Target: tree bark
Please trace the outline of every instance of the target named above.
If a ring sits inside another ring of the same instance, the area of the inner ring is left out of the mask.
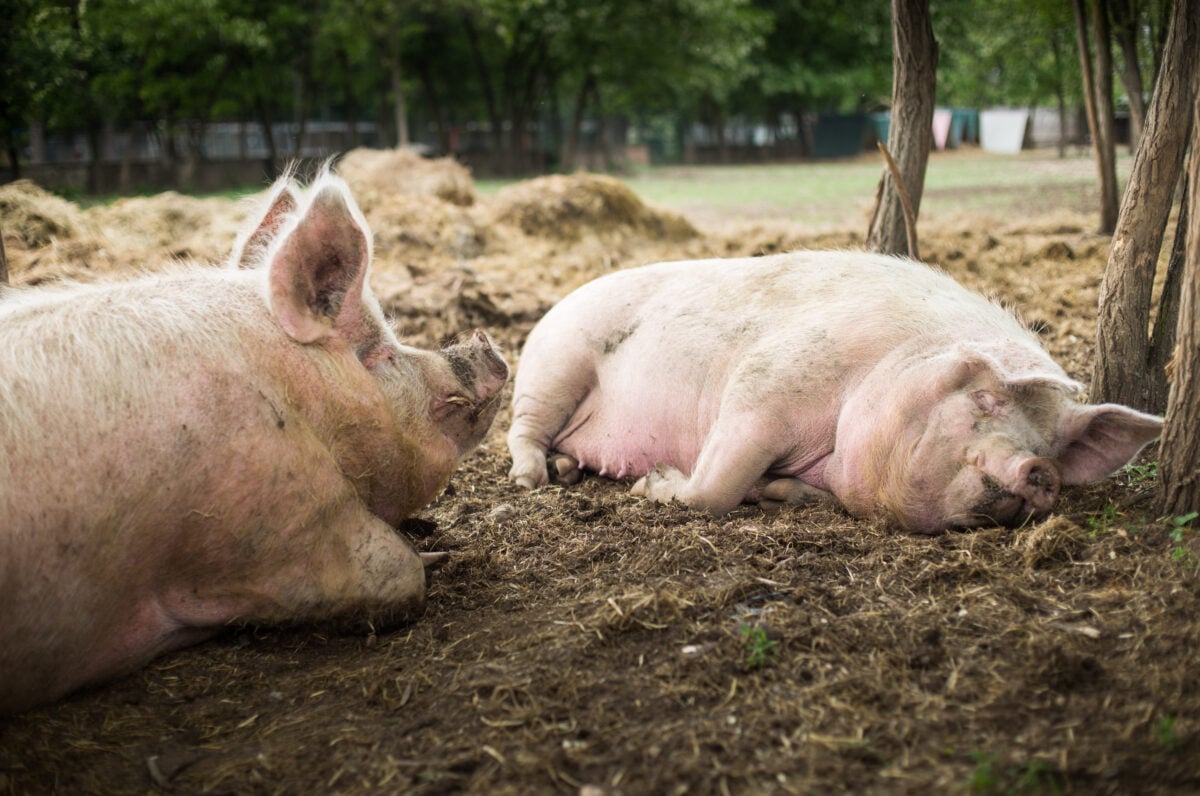
[[[0,286],[6,286],[9,282],[8,268],[5,250],[3,242],[3,233],[0,229]]]
[[[1111,95],[1111,59],[1109,55],[1107,18],[1102,0],[1093,0],[1093,24],[1097,40],[1097,52],[1094,69],[1088,42],[1087,13],[1081,0],[1072,0],[1076,21],[1077,38],[1089,129],[1095,153],[1101,192],[1101,216],[1099,230],[1102,234],[1111,234],[1115,227],[1118,209],[1115,168],[1115,158]]]
[[[1192,101],[1193,111],[1191,155],[1189,167],[1189,182],[1192,187],[1189,198],[1187,254],[1185,264],[1174,371],[1160,451],[1160,477],[1159,510],[1166,515],[1179,515],[1200,509],[1200,374],[1200,326],[1196,322],[1196,313],[1200,311],[1200,190],[1194,190],[1200,183],[1200,98]],[[1184,0],[1177,0],[1176,6],[1184,4]]]
[[[577,94],[570,125],[560,158],[562,171],[568,173],[574,170],[574,161],[577,151],[582,124],[586,109],[588,99],[595,87],[595,74],[589,70]]]
[[[409,132],[407,120],[407,106],[406,97],[403,85],[399,53],[397,48],[392,55],[389,65],[391,89],[396,132],[396,142],[397,148],[406,148],[409,144]]]
[[[264,170],[269,180],[274,180],[278,175],[278,154],[273,132],[273,126],[268,107],[260,94],[256,91],[254,105],[259,121],[267,151],[267,157],[264,163]]]
[[[1058,30],[1052,30],[1050,40],[1055,69],[1054,92],[1056,97],[1059,121],[1059,133],[1057,145],[1058,158],[1065,158],[1068,143],[1067,120],[1067,107],[1065,89],[1063,78],[1063,67],[1062,46],[1060,42],[1060,34]]]
[[[453,155],[450,137],[450,127],[447,120],[447,115],[427,60],[421,59],[417,65],[417,73],[432,113],[437,130],[438,150],[442,155]]]
[[[1091,398],[1097,401],[1122,403],[1144,411],[1161,412],[1165,407],[1167,388],[1163,375],[1150,369],[1149,321],[1154,275],[1188,141],[1190,118],[1200,72],[1200,0],[1176,0],[1161,71],[1157,81],[1144,135],[1137,149],[1100,290],[1096,364],[1092,375]]]
[[[6,143],[6,148],[9,161],[9,178],[13,181],[20,179],[21,173],[19,159],[19,148],[17,144],[16,135],[15,131],[10,130]]]
[[[487,64],[482,49],[474,22],[469,13],[464,13],[463,22],[473,60],[475,64],[491,129],[492,144],[495,156],[498,156],[503,145],[503,130],[502,120],[497,108],[496,97],[491,76],[491,70]]]
[[[1170,382],[1166,372],[1174,352],[1176,329],[1179,317],[1183,273],[1186,259],[1189,189],[1185,173],[1181,193],[1180,208],[1176,226],[1175,235],[1151,336],[1147,371],[1155,376],[1153,387],[1160,391],[1157,396],[1152,392],[1151,406],[1161,405],[1164,409],[1167,404]]]
[[[1118,72],[1129,101],[1130,111],[1130,143],[1131,151],[1135,150],[1144,129],[1146,113],[1145,93],[1138,56],[1137,37],[1138,14],[1130,0],[1110,0],[1115,37],[1122,54],[1121,65]]]
[[[929,0],[892,0],[893,63],[894,69],[891,119],[887,144],[911,199],[914,218],[918,217],[929,154],[932,146],[932,122],[935,98],[938,49],[933,33],[929,11]],[[868,232],[867,247],[872,251],[910,255],[903,211],[899,190],[891,173],[886,168],[881,180],[878,198]]]

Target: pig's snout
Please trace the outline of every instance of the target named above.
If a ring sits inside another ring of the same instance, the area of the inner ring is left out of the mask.
[[[1036,516],[1048,512],[1057,500],[1061,487],[1061,477],[1058,467],[1053,460],[1042,457],[1036,457],[1023,462],[1019,470],[1019,482],[1021,486],[1018,493],[1025,501],[1029,514]]]
[[[478,355],[484,368],[490,377],[492,382],[499,382],[488,385],[498,392],[507,381],[509,370],[507,363],[499,353],[488,335],[480,329],[475,329],[472,334],[471,345],[478,349]],[[486,386],[484,391],[488,392]]]

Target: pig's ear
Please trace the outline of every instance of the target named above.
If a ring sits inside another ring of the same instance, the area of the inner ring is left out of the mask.
[[[344,184],[337,178],[326,176],[315,187],[315,191],[303,215],[274,251],[269,266],[269,301],[273,313],[288,334],[300,343],[315,343],[339,333],[355,342],[362,332],[364,311],[363,292],[371,251],[369,233]]]
[[[1056,458],[1061,465],[1064,484],[1088,483],[1102,479],[1132,460],[1144,446],[1161,435],[1163,419],[1116,404],[1088,405],[1069,404],[1060,422],[1058,440],[1061,452]]]
[[[229,266],[235,268],[254,268],[262,264],[267,250],[273,240],[298,207],[298,201],[290,186],[290,177],[286,176],[275,183],[268,194],[265,213],[256,225],[247,229],[236,240],[228,262]]]

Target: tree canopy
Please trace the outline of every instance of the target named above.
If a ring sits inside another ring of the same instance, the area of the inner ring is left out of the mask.
[[[371,120],[379,124],[385,144],[411,137],[446,150],[450,128],[477,125],[516,170],[534,165],[527,132],[533,125],[551,133],[551,148],[577,136],[579,121],[589,115],[618,114],[639,120],[743,117],[770,126],[786,113],[883,109],[890,99],[891,45],[887,3],[827,0],[466,0],[0,0],[0,133],[11,160],[24,144],[30,124],[97,135],[103,124],[169,132],[167,143],[216,119],[259,122],[308,119]],[[931,8],[941,52],[937,100],[940,105],[1027,104],[1077,100],[1078,66],[1071,54],[1071,15],[1062,0],[941,0]],[[1154,2],[1146,2],[1131,13],[1146,14],[1144,39],[1155,35]]]

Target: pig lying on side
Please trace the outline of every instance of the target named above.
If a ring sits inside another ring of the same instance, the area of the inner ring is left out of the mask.
[[[233,258],[248,268],[189,267],[124,282],[9,291],[0,296],[0,713],[17,711],[133,668],[162,652],[201,640],[228,623],[355,619],[380,623],[411,616],[424,604],[424,559],[394,526],[438,494],[461,459],[489,429],[508,367],[481,331],[435,354],[400,345],[367,285],[372,237],[342,180],[325,174],[304,195],[277,184],[263,220],[245,236]]]
[[[657,264],[607,275],[573,292],[549,312],[529,335],[515,382],[513,423],[508,438],[513,461],[510,477],[528,489],[548,482],[548,475],[565,484],[577,481],[583,468],[618,478],[639,478],[634,493],[723,514],[744,501],[800,503],[830,493],[855,517],[886,515],[908,530],[931,533],[950,527],[1021,523],[1050,511],[1062,485],[1095,481],[1120,468],[1160,433],[1161,419],[1117,405],[1083,406],[1071,397],[1080,389],[1011,314],[942,274],[912,261],[864,253],[798,252],[770,257]]]

